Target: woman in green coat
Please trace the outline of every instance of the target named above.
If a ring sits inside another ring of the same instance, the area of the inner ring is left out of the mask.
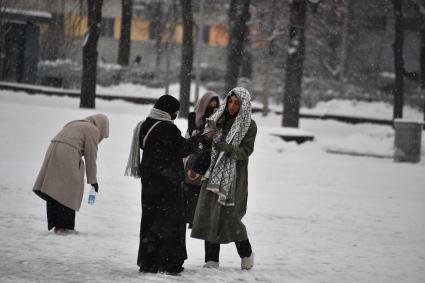
[[[195,213],[191,237],[205,240],[205,267],[219,267],[219,259],[220,244],[235,242],[238,253],[241,258],[241,268],[247,270],[253,267],[254,255],[247,235],[246,226],[241,222],[247,208],[248,186],[248,159],[254,148],[254,144],[257,131],[256,123],[251,118],[251,110],[250,93],[244,88],[238,87],[233,89],[227,94],[225,101],[217,112],[211,117],[216,123],[221,132],[214,140],[210,166],[205,175],[206,180],[203,181]]]

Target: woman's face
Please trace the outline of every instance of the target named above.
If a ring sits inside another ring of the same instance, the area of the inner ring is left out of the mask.
[[[218,108],[218,102],[215,98],[213,99],[209,101],[211,102],[209,102],[207,107],[210,108],[215,109],[213,108]]]
[[[231,115],[235,115],[239,112],[240,108],[240,102],[239,100],[236,96],[232,95],[228,97],[227,102],[227,109],[229,114]]]

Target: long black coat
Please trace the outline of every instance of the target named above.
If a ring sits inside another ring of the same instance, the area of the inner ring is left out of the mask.
[[[161,122],[151,131],[143,148],[143,140],[151,126],[157,121],[148,117],[141,127],[139,140],[143,154],[140,166],[142,187],[142,214],[140,234],[140,242],[138,258],[138,265],[163,267],[167,264],[174,264],[181,265],[187,257],[185,242],[185,224],[183,192],[181,186],[184,175],[182,158],[190,154],[201,140],[202,136],[196,136],[187,140],[182,137],[179,129],[173,124],[169,122]]]

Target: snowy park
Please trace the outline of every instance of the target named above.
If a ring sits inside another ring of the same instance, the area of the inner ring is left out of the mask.
[[[279,125],[281,115],[272,114],[265,118],[259,113],[252,116],[259,126],[254,150],[249,163],[249,193],[247,214],[244,218],[255,255],[255,267],[248,271],[240,271],[240,259],[233,244],[223,245],[219,269],[202,269],[204,253],[202,241],[191,238],[188,229],[186,240],[188,256],[181,276],[139,273],[136,263],[141,211],[141,189],[139,180],[124,176],[133,127],[148,114],[153,105],[139,105],[123,102],[97,100],[97,110],[78,109],[79,98],[51,97],[0,90],[0,211],[2,227],[0,231],[0,278],[2,282],[52,282],[56,281],[79,282],[86,281],[119,282],[382,282],[425,282],[425,248],[425,142],[422,140],[422,161],[416,164],[392,162],[394,131],[392,127],[367,124],[354,125],[333,121],[301,119],[300,128],[315,136],[315,140],[298,145],[271,135]],[[85,117],[96,113],[104,113],[110,118],[110,137],[99,144],[98,165],[99,193],[93,206],[87,204],[87,187],[85,192],[82,206],[76,217],[76,235],[59,236],[47,231],[45,203],[32,192],[32,187],[50,141],[66,122]],[[382,103],[364,104],[353,101],[329,101],[309,110],[369,115],[389,118],[391,106]],[[420,117],[421,113],[408,107],[404,110],[411,118]],[[182,132],[186,131],[187,121],[179,118],[176,122]],[[328,153],[333,150],[344,152],[356,152],[359,156]],[[367,157],[379,154],[382,158]],[[157,97],[163,93],[157,89]]]
[[[0,0],[0,282],[229,282],[425,283],[425,0],[213,0]]]

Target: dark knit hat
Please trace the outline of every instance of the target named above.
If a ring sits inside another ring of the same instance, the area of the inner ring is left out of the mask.
[[[157,100],[154,106],[154,108],[161,110],[170,114],[171,116],[178,111],[179,111],[180,107],[180,104],[178,100],[172,96],[168,95],[163,95]]]

